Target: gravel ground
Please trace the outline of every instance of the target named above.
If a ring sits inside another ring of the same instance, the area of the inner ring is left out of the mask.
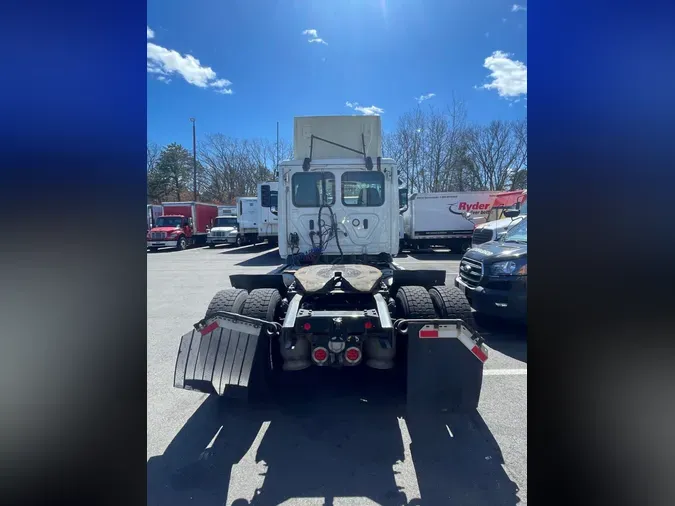
[[[163,251],[148,255],[147,420],[148,504],[153,506],[198,505],[412,505],[497,505],[526,504],[527,462],[527,349],[525,329],[496,323],[483,330],[490,349],[478,413],[471,415],[424,416],[404,414],[400,392],[375,377],[374,386],[364,391],[364,371],[337,372],[320,370],[319,382],[313,378],[276,405],[245,409],[196,393],[171,387],[179,337],[201,318],[215,291],[229,286],[230,273],[266,273],[281,264],[277,250],[258,245],[239,248],[191,249],[183,252]],[[448,272],[446,283],[451,286],[461,257],[447,252],[404,254],[395,261],[404,268],[442,268]]]

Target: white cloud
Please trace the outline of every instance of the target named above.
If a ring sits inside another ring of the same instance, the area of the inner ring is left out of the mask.
[[[364,115],[379,115],[385,113],[384,109],[380,108],[376,106],[372,105],[368,107],[361,106],[356,102],[352,102],[348,101],[344,104],[348,107],[360,112]]]
[[[326,41],[323,39],[318,37],[318,33],[316,29],[307,29],[302,32],[303,35],[307,35],[309,37],[308,42],[311,43],[317,43],[321,44],[328,45]]]
[[[427,93],[429,94],[422,95],[418,97],[415,97],[415,100],[419,103],[432,98],[436,96],[435,93]]]
[[[528,7],[516,4],[515,5],[514,3],[511,9],[511,12],[526,11]]]
[[[488,89],[496,89],[500,97],[516,97],[527,94],[527,68],[524,63],[510,58],[510,54],[500,51],[496,51],[490,56],[485,59],[483,66],[489,70],[492,82],[483,85],[481,88]]]
[[[225,88],[231,85],[232,84],[229,80],[225,79],[221,79],[214,81],[209,84],[210,86],[218,88]]]
[[[191,55],[182,55],[177,51],[165,48],[148,41],[147,46],[147,73],[156,74],[160,80],[167,83],[171,81],[167,77],[173,74],[178,74],[190,84],[203,88],[213,87],[218,92],[224,94],[232,94],[232,90],[227,88],[233,83],[226,79],[218,79],[216,72],[211,67],[203,66],[198,59]],[[148,38],[154,38],[154,32],[148,27]]]
[[[147,30],[147,38],[148,40],[154,38],[155,35],[153,30],[146,26]]]

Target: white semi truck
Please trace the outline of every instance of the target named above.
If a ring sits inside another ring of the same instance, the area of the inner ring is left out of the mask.
[[[466,213],[470,213],[474,216],[487,216],[497,193],[488,191],[473,192],[416,193],[410,196],[407,208],[403,214],[403,239],[401,243],[401,249],[414,250],[436,246],[449,248],[454,251],[463,253],[470,247],[475,223],[465,217]]]
[[[381,156],[381,118],[374,116],[302,117],[295,119],[294,160],[282,162],[278,169],[279,254],[287,263],[268,274],[231,274],[231,288],[224,288],[215,294],[203,318],[181,337],[173,386],[228,397],[247,392],[249,398],[274,398],[276,389],[284,388],[283,376],[311,367],[348,368],[366,366],[373,369],[398,371],[401,376],[384,376],[394,381],[402,377],[409,406],[435,411],[474,412],[478,404],[487,352],[482,338],[475,332],[470,305],[458,288],[446,286],[445,270],[404,270],[391,260],[399,249],[399,193],[396,163]]]
[[[259,240],[265,240],[271,245],[276,245],[278,242],[278,181],[271,182],[259,183],[257,189],[257,194],[259,214],[258,223],[258,236]]]

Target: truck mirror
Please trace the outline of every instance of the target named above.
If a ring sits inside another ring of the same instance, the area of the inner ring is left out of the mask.
[[[520,213],[520,210],[518,209],[507,209],[502,213],[508,218],[513,218],[517,217]]]
[[[270,186],[268,185],[262,185],[261,188],[261,206],[267,208],[271,207],[271,195]]]
[[[278,213],[277,208],[276,206],[270,206],[270,212],[274,214],[275,215],[279,214]]]
[[[408,189],[406,188],[400,188],[399,191],[399,209],[403,209],[407,208],[408,204]]]

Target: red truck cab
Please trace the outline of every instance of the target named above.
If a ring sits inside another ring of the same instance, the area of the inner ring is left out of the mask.
[[[160,248],[167,247],[174,248],[178,250],[185,250],[189,244],[192,237],[192,229],[191,218],[180,215],[164,215],[157,218],[155,222],[155,226],[151,228],[147,235],[147,246],[151,251],[155,251]]]

